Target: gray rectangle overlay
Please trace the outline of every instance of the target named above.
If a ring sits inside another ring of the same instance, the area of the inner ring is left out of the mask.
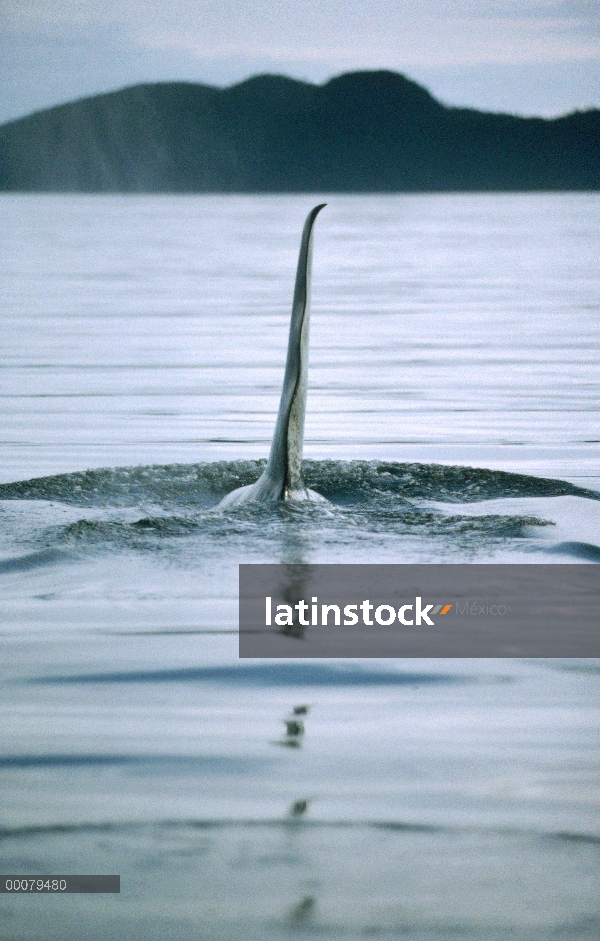
[[[364,565],[239,565],[239,656],[243,658],[378,657],[600,657],[600,566],[588,564],[559,565],[435,564]]]
[[[56,875],[52,874],[30,875],[4,875],[0,875],[0,893],[15,895],[36,894],[53,894],[57,895],[75,893],[120,893],[120,875]]]

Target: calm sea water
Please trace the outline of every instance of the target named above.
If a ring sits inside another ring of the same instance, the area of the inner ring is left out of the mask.
[[[3,197],[0,490],[0,703],[0,851],[2,872],[120,872],[120,897],[0,898],[0,938],[21,939],[90,939],[239,939],[399,937],[503,939],[596,938],[600,927],[597,886],[600,839],[598,749],[600,663],[593,661],[354,661],[274,665],[237,663],[237,565],[241,562],[600,561],[598,414],[600,197],[587,194],[332,197],[316,225],[305,478],[330,505],[213,512],[221,495],[256,477],[269,446],[279,399],[297,248],[311,197]],[[284,717],[296,703],[311,704],[302,749],[281,748]],[[309,803],[299,819],[289,810],[298,799]]]

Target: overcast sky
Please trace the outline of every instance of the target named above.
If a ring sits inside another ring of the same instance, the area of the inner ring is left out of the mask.
[[[0,122],[58,103],[144,81],[188,80],[225,86],[262,72],[285,74],[319,83],[344,71],[385,68],[401,72],[427,86],[434,95],[446,103],[521,114],[557,115],[579,108],[600,107],[600,0],[249,0],[0,0]]]

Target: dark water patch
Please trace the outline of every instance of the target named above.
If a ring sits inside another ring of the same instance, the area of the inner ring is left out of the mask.
[[[532,527],[555,526],[554,522],[530,516],[496,514],[472,515],[448,515],[434,510],[396,504],[387,496],[366,508],[356,507],[352,512],[352,517],[364,531],[407,533],[425,529],[430,536],[453,537],[456,541],[467,542],[474,536],[479,540],[486,537],[497,539],[510,538],[523,538]]]
[[[133,521],[86,519],[81,519],[63,526],[55,527],[51,531],[55,539],[69,543],[77,543],[99,545],[115,545],[122,544],[127,547],[137,544],[141,547],[148,542],[147,537],[158,537],[185,536],[196,530],[200,522],[191,518],[177,517],[161,517],[146,517]]]
[[[257,523],[263,528],[265,521],[275,524],[311,523],[323,529],[336,529],[345,522],[361,525],[368,531],[382,524],[385,531],[401,531],[410,532],[416,529],[425,529],[434,535],[458,535],[473,532],[498,536],[521,537],[526,528],[556,525],[551,521],[529,516],[490,514],[481,516],[449,515],[396,502],[386,497],[366,509],[354,508],[333,513],[319,504],[250,504],[236,509],[234,518],[211,514],[192,517],[163,517],[145,518],[132,522],[91,520],[83,519],[59,528],[65,538],[92,540],[95,536],[110,541],[121,536],[132,537],[137,535],[162,536],[184,536],[199,529],[210,536],[255,534]]]
[[[112,833],[121,831],[125,832],[130,829],[135,828],[137,824],[118,823],[114,822],[94,823],[76,823],[31,825],[12,827],[6,827],[0,826],[0,839],[18,839],[42,836],[56,836],[83,833]]]
[[[572,659],[552,659],[548,660],[539,658],[526,661],[537,667],[541,667],[555,671],[564,672],[582,675],[600,676],[600,660],[590,658],[580,659],[576,658]]]
[[[528,497],[574,495],[600,500],[600,493],[578,487],[563,481],[479,468],[430,464],[365,461],[306,461],[303,466],[306,484],[334,502],[352,502],[367,498],[374,493],[393,493],[406,498],[426,499],[445,502],[474,502],[498,498],[519,496]]]
[[[105,834],[117,837],[134,833],[150,833],[154,836],[185,832],[204,832],[234,830],[279,830],[285,832],[303,832],[353,830],[383,830],[399,834],[415,834],[434,835],[468,829],[422,823],[394,821],[292,819],[288,818],[208,818],[150,821],[118,821],[41,824],[7,827],[0,826],[0,841],[86,835]]]
[[[565,831],[557,831],[559,832],[545,834],[547,838],[563,842],[579,844],[587,844],[600,847],[600,835],[594,834],[589,834],[577,832]]]
[[[227,818],[195,818],[64,823],[38,824],[10,827],[0,826],[0,839],[12,839],[80,833],[114,833],[138,831],[164,832],[190,830],[258,829],[277,829],[297,831],[326,830],[349,830],[372,829],[400,835],[421,834],[430,835],[468,833],[499,836],[511,839],[532,840],[549,840],[584,845],[600,846],[600,835],[579,832],[545,831],[493,825],[445,824],[393,819],[382,820],[348,819],[322,819],[279,817],[255,818]]]
[[[72,560],[72,554],[58,549],[49,548],[16,557],[0,560],[0,574],[9,574],[15,572],[25,572],[63,562]]]
[[[591,494],[564,482],[484,470],[436,465],[323,461],[305,462],[306,482],[330,500],[319,504],[248,504],[224,513],[216,509],[217,501],[226,493],[257,478],[265,462],[239,461],[90,471],[0,486],[0,498],[37,499],[82,505],[82,518],[66,523],[50,509],[47,526],[35,524],[28,533],[26,547],[31,550],[70,549],[80,554],[127,553],[159,554],[177,565],[194,566],[219,549],[233,556],[303,558],[327,544],[337,547],[365,539],[414,538],[440,541],[446,554],[477,555],[486,545],[490,550],[515,540],[516,551],[536,551],[533,529],[554,524],[530,515],[448,513],[422,501],[475,501],[516,494],[525,496],[572,493]],[[31,563],[45,557],[31,553]]]
[[[151,636],[161,636],[210,635],[227,635],[238,634],[238,629],[234,628],[230,629],[226,628],[158,628],[160,629],[142,630],[133,630],[125,631],[109,630],[105,631],[106,635],[111,636],[130,636],[134,637]]]
[[[188,518],[174,517],[145,517],[130,524],[132,529],[141,532],[171,535],[187,534],[192,530],[196,529],[198,525],[197,521]]]
[[[242,686],[273,687],[303,686],[332,687],[401,686],[439,685],[472,682],[470,677],[457,674],[401,671],[371,670],[355,667],[331,666],[322,664],[277,663],[161,670],[156,670],[40,677],[25,682],[35,684],[137,683],[182,682],[212,682]]]
[[[479,536],[485,535],[503,538],[523,538],[531,527],[539,527],[554,526],[555,522],[529,516],[487,515],[486,516],[474,517],[454,516],[445,518],[445,525],[438,526],[441,533],[451,531],[458,535],[463,535],[475,533]]]
[[[600,936],[600,917],[592,914],[591,916],[575,919],[551,929],[548,935],[549,939],[562,939],[576,941],[596,941]]]
[[[214,506],[224,494],[237,487],[255,481],[263,470],[265,461],[234,461],[181,465],[158,465],[95,469],[22,481],[0,485],[0,499],[19,499],[54,500],[70,505],[96,507],[137,507],[141,505],[155,506],[167,509],[180,506],[207,507]]]
[[[196,831],[234,829],[281,829],[286,831],[309,830],[343,830],[366,829],[387,830],[399,833],[426,833],[434,834],[466,829],[433,824],[395,821],[293,819],[287,818],[206,818],[147,821],[99,822],[91,822],[29,825],[12,827],[0,827],[0,839],[16,839],[33,837],[93,833],[129,833],[133,831],[176,831],[189,830]]]
[[[545,551],[551,554],[567,555],[580,560],[591,562],[600,563],[600,547],[590,543],[582,542],[572,541],[570,542],[562,542]]]
[[[590,675],[600,675],[600,663],[596,662],[584,662],[582,663],[577,663],[553,664],[554,668],[567,672]]]
[[[367,461],[328,461],[304,461],[303,471],[306,484],[319,492],[334,504],[345,505],[368,502],[381,495],[390,494],[401,500],[423,499],[447,502],[473,502],[503,497],[529,497],[575,495],[599,501],[600,493],[562,481],[486,469],[444,465]],[[253,483],[264,469],[265,461],[225,461],[188,465],[144,466],[91,470],[0,485],[0,499],[53,500],[76,506],[113,507],[155,506],[164,509],[188,507],[205,508],[215,506],[223,496],[238,487]]]
[[[225,542],[233,547],[240,540],[243,547],[279,543],[295,533],[300,537],[320,540],[329,538],[337,542],[351,535],[355,539],[366,534],[397,535],[422,535],[440,539],[459,548],[480,547],[485,542],[492,544],[499,540],[520,539],[531,536],[531,528],[555,525],[549,521],[530,516],[492,514],[450,516],[434,509],[420,508],[386,494],[372,499],[371,503],[338,508],[325,504],[248,504],[229,514],[203,510],[187,516],[152,516],[135,520],[83,519],[64,525],[46,528],[35,539],[39,542],[98,551],[129,550],[142,552],[168,550],[177,554],[177,542],[186,536],[195,556],[204,549]]]
[[[253,772],[267,764],[270,759],[255,759],[244,757],[215,756],[143,755],[115,754],[91,754],[79,753],[75,754],[6,755],[0,756],[0,770],[17,770],[41,768],[45,769],[58,768],[131,767],[150,770],[154,773],[169,772],[175,769],[192,771],[204,774],[236,774]]]
[[[395,821],[384,821],[371,824],[372,827],[379,829],[401,833],[432,833],[447,832],[453,828],[445,826],[421,823],[411,823]]]

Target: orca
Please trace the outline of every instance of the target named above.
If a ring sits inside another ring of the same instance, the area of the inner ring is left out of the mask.
[[[254,484],[241,487],[226,495],[218,505],[218,509],[226,509],[249,503],[266,503],[284,501],[301,501],[326,502],[325,498],[305,486],[301,474],[307,382],[310,309],[310,294],[313,226],[318,214],[326,204],[320,204],[311,210],[305,222],[301,240],[293,299],[286,365],[278,415],[269,457],[264,472]]]

